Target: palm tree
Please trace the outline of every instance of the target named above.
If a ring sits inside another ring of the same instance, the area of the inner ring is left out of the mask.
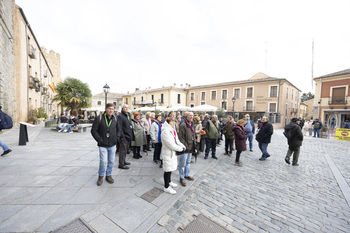
[[[78,111],[78,109],[83,108],[89,107],[89,103],[91,99],[92,95],[90,90],[88,84],[82,82],[78,79],[70,77],[67,77],[63,82],[59,83],[55,89],[55,91],[58,93],[54,96],[53,101],[57,101],[61,105],[61,109],[63,112],[63,107],[67,107],[67,110],[71,110],[71,115],[76,115]]]

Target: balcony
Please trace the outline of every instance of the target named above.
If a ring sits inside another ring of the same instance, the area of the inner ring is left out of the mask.
[[[35,84],[34,77],[29,77],[29,88],[31,89],[35,88]]]
[[[253,106],[244,106],[243,111],[250,112],[251,112],[255,111]]]
[[[329,97],[328,102],[329,105],[343,105],[347,104],[347,97],[349,96],[331,96],[333,97]]]
[[[154,101],[152,100],[142,100],[144,101],[138,100],[140,101],[132,101],[132,104],[135,105],[141,105],[154,104]]]
[[[29,45],[28,52],[29,57],[33,58],[34,60],[35,56],[35,48],[31,45]]]

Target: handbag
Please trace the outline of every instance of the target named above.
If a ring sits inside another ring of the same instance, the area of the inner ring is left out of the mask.
[[[204,129],[201,131],[201,135],[206,135],[206,133]]]

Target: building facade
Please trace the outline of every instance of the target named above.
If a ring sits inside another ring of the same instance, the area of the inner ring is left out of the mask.
[[[111,92],[107,94],[107,103],[113,103],[115,106],[115,111],[119,111],[120,113],[123,103],[123,94],[121,93],[113,93]],[[92,96],[92,100],[91,101],[90,106],[94,108],[99,107],[104,107],[105,105],[105,93],[103,92],[100,93]]]
[[[187,92],[186,88],[180,88],[173,86],[169,86],[165,87],[153,89],[140,90],[137,88],[134,92],[129,94],[123,95],[123,103],[129,105],[130,109],[133,109],[141,107],[152,107],[161,106],[166,107],[187,106],[186,98]]]
[[[314,78],[316,86],[315,92],[315,96],[313,104],[314,105],[313,118],[318,118],[323,123],[329,126],[339,128],[343,127],[345,120],[350,121],[350,92],[349,88],[350,82],[350,69],[346,69],[341,71],[329,74]]]
[[[15,53],[14,55],[15,45],[14,40],[15,36],[14,23],[15,11],[15,7],[14,0],[2,0],[0,3],[0,105],[3,111],[15,118],[17,117],[16,98],[16,92],[15,69]]]
[[[287,80],[285,79],[270,77],[262,73],[259,73],[247,80],[229,82],[206,85],[196,86],[190,87],[188,90],[187,100],[188,106],[192,107],[205,104],[223,108],[229,113],[233,115],[236,120],[239,118],[243,118],[245,114],[249,113],[254,121],[256,121],[264,115],[268,116],[271,122],[280,127],[285,125],[290,122],[291,118],[299,116],[299,110],[301,91]]]

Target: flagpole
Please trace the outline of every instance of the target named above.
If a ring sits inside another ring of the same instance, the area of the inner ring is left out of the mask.
[[[311,75],[311,85],[313,89],[314,70],[314,40],[313,38],[312,45],[312,60]]]

